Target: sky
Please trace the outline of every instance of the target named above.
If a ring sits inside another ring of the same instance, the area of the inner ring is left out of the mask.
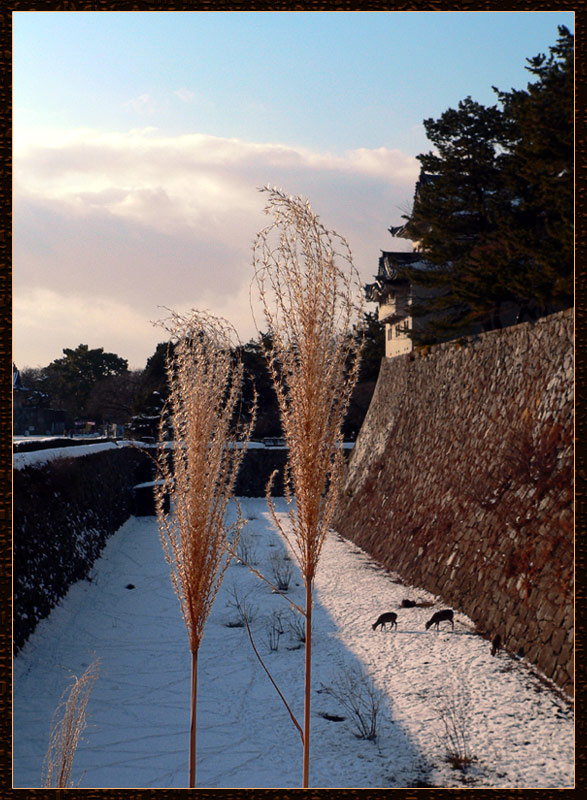
[[[44,366],[81,343],[126,357],[130,368],[142,369],[165,334],[152,323],[168,315],[166,310],[206,310],[230,320],[243,342],[257,334],[251,310],[252,244],[256,233],[271,221],[263,212],[267,196],[258,190],[267,184],[307,198],[325,226],[347,238],[363,283],[372,280],[381,250],[407,250],[411,243],[392,238],[387,229],[409,211],[419,170],[418,154],[430,151],[423,124],[469,96],[484,105],[497,102],[492,86],[505,90],[527,86],[526,60],[555,44],[558,24],[574,30],[573,12],[389,12],[13,12],[13,357],[19,368]]]

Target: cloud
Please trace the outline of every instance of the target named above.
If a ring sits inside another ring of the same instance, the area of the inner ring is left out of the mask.
[[[89,330],[103,332],[104,341],[115,334],[121,344],[108,346],[141,368],[152,351],[153,340],[146,336],[141,346],[139,320],[157,318],[157,306],[206,308],[229,318],[245,339],[254,334],[248,299],[252,270],[251,245],[256,232],[269,222],[263,211],[264,197],[256,190],[266,184],[277,185],[289,193],[308,197],[324,224],[347,237],[363,279],[369,280],[376,270],[380,250],[396,246],[386,229],[401,219],[401,208],[412,199],[419,162],[397,150],[360,148],[340,156],[272,143],[255,143],[194,133],[167,137],[149,128],[125,132],[69,131],[60,136],[16,138],[14,161],[14,301],[27,298],[28,315],[15,303],[15,332],[20,332],[15,357],[23,363],[40,363],[35,351],[32,302],[44,303],[41,317],[50,311],[51,339],[59,340],[58,352],[83,340],[84,316]],[[77,319],[76,337],[71,326],[71,302],[64,303],[61,313],[56,298],[76,298],[75,307],[86,309]],[[100,302],[99,327],[88,309]]]
[[[130,100],[123,104],[124,108],[127,108],[139,114],[152,114],[155,110],[155,103],[153,98],[148,93],[144,93]]]
[[[36,288],[16,293],[14,299],[14,316],[18,323],[14,328],[14,341],[15,361],[19,367],[41,367],[62,356],[63,348],[86,344],[91,348],[103,347],[107,352],[113,352],[130,361],[130,367],[145,367],[144,351],[153,353],[157,343],[166,337],[152,325],[148,318],[130,306],[106,295],[86,293],[82,284],[72,291],[64,293],[45,288]],[[166,315],[159,309],[160,313],[155,318]]]
[[[185,88],[181,88],[174,91],[173,94],[180,99],[183,103],[193,103],[196,97],[194,92]]]

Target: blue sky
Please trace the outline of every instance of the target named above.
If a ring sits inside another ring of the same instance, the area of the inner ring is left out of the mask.
[[[95,12],[17,12],[13,14],[13,80],[15,167],[15,357],[21,365],[42,366],[81,342],[110,349],[142,368],[159,335],[148,326],[159,305],[201,305],[232,318],[244,339],[255,333],[243,303],[250,281],[250,245],[262,216],[262,198],[254,189],[268,182],[308,197],[326,224],[349,238],[365,281],[376,271],[379,250],[407,246],[392,240],[386,230],[409,207],[418,170],[416,154],[429,150],[421,120],[437,116],[469,95],[487,105],[496,101],[491,86],[506,90],[527,85],[526,59],[548,49],[557,39],[557,24],[574,28],[572,12]],[[54,333],[41,341],[39,320]]]
[[[324,149],[339,153],[355,147],[401,147],[415,155],[427,146],[421,119],[438,115],[468,95],[483,103],[496,102],[490,86],[507,89],[526,85],[525,58],[547,50],[556,38],[558,23],[572,28],[573,16],[570,12],[333,12],[256,12],[74,12],[20,13],[14,14],[14,87],[16,112],[32,124],[123,129],[148,121],[167,134],[192,130],[217,136]]]

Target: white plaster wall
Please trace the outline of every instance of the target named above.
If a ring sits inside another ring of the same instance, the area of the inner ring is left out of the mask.
[[[407,334],[403,332],[398,335],[397,330],[398,325],[404,327],[410,324],[410,319],[404,319],[392,324],[386,324],[385,329],[385,357],[391,358],[411,352],[413,348],[413,343]]]

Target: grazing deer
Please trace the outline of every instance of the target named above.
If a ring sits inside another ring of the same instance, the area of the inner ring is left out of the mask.
[[[454,626],[453,611],[449,609],[445,609],[434,613],[430,620],[426,623],[425,627],[427,631],[432,625],[435,625],[437,630],[439,629],[439,623],[442,621],[449,621],[454,631]]]
[[[381,629],[384,630],[386,623],[390,623],[393,629],[394,625],[397,630],[397,614],[393,612],[387,612],[380,615],[377,620],[372,626],[374,631],[377,627],[377,626],[381,625]]]

